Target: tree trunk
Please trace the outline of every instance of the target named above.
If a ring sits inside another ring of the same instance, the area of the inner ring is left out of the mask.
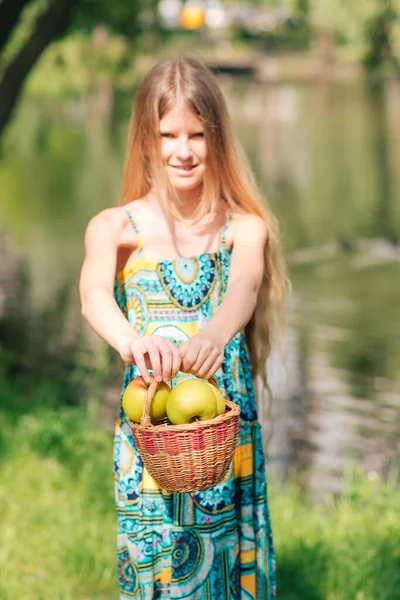
[[[36,27],[31,36],[21,50],[8,66],[5,71],[0,83],[0,135],[1,135],[21,92],[25,79],[42,52],[51,41],[58,35],[64,32],[68,24],[70,4],[70,0],[53,0],[47,11],[40,16],[37,22]]]
[[[23,8],[31,1],[29,0],[3,0],[3,3],[0,3],[0,51],[2,50],[10,36]]]

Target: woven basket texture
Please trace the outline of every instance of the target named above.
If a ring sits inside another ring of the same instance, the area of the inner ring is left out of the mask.
[[[207,421],[198,421],[181,425],[175,425],[165,422],[153,425],[150,419],[150,405],[158,384],[153,381],[149,387],[140,424],[129,420],[137,449],[149,473],[162,488],[169,492],[190,492],[207,489],[221,482],[227,475],[236,447],[238,436],[240,407],[232,402],[225,399],[225,413]],[[216,380],[211,378],[209,382],[216,386]]]

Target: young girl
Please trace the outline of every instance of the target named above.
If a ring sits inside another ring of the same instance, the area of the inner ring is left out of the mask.
[[[115,493],[118,516],[118,559],[120,599],[184,598],[204,600],[241,599],[273,599],[276,593],[275,564],[268,504],[263,450],[252,379],[259,374],[265,379],[265,365],[270,346],[269,320],[281,305],[285,279],[274,220],[263,204],[248,165],[233,135],[225,102],[213,73],[196,59],[182,57],[155,65],[144,78],[135,97],[123,178],[121,206],[104,210],[89,222],[85,240],[87,251],[81,275],[82,313],[94,330],[119,353],[126,365],[123,388],[140,373],[149,382],[151,370],[157,381],[168,381],[173,386],[189,375],[205,378],[215,375],[222,393],[241,406],[239,441],[231,468],[223,482],[206,491],[178,494],[161,489],[143,466],[122,408],[115,432]]]

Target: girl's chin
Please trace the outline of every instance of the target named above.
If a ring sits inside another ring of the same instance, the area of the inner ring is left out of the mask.
[[[173,185],[186,187],[192,185],[197,186],[203,181],[204,177],[204,167],[201,165],[199,165],[190,171],[181,170],[168,166],[166,172],[169,179]]]
[[[183,180],[172,178],[170,178],[170,184],[177,190],[183,190],[188,191],[193,190],[198,188],[202,185],[203,181],[202,179],[200,180]]]

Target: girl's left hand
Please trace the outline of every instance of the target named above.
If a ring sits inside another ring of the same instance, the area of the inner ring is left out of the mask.
[[[179,348],[182,358],[180,371],[190,373],[208,380],[219,368],[223,362],[224,354],[224,343],[216,333],[203,330],[192,338],[184,343]]]

